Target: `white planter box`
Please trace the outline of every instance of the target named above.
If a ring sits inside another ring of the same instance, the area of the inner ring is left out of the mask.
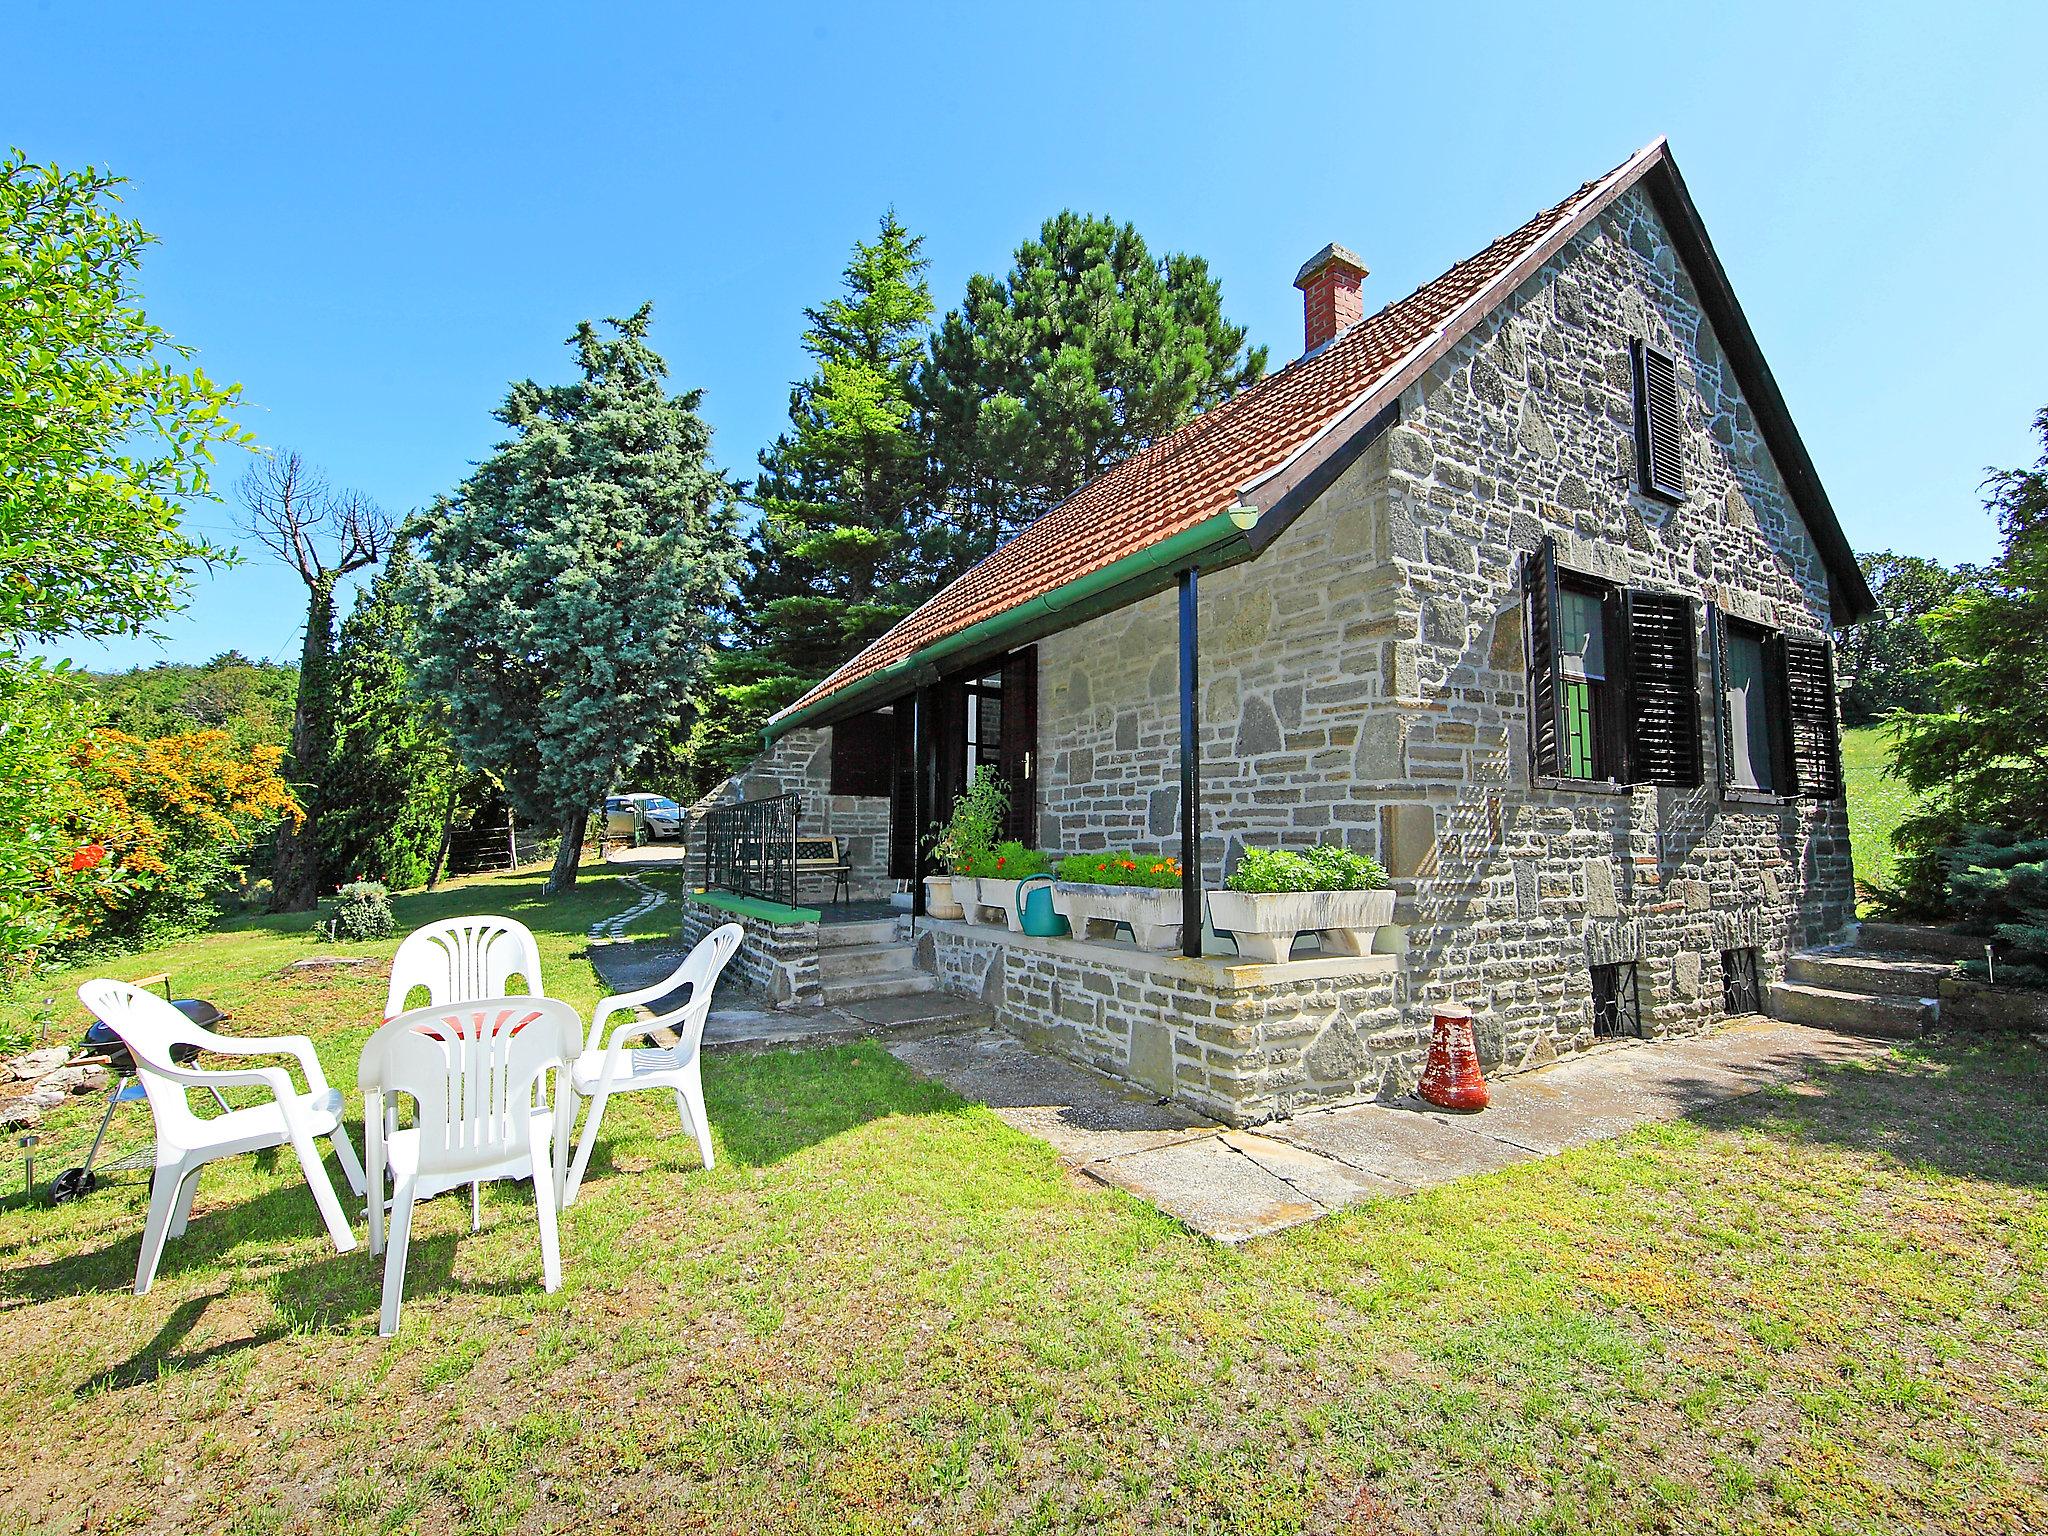
[[[1124,887],[1055,881],[1052,898],[1055,910],[1069,921],[1076,938],[1110,940],[1116,923],[1129,924],[1138,947],[1158,951],[1172,951],[1181,945],[1181,891],[1177,888]]]
[[[954,903],[961,908],[966,921],[972,924],[1001,926],[1001,917],[990,913],[981,899],[979,890],[980,882],[977,877],[956,875],[952,877],[952,894]]]
[[[1249,893],[1215,890],[1206,892],[1211,927],[1234,933],[1241,956],[1261,964],[1286,962],[1298,932],[1318,931],[1325,955],[1365,955],[1371,953],[1374,931],[1392,921],[1395,895],[1391,888],[1377,890]]]
[[[980,907],[999,910],[1011,930],[1021,932],[1021,923],[1016,904],[1016,891],[1019,880],[988,877],[981,877],[976,881]]]
[[[960,905],[953,899],[952,892],[953,877],[946,875],[931,875],[924,877],[926,889],[926,915],[937,920],[958,920],[963,914]]]

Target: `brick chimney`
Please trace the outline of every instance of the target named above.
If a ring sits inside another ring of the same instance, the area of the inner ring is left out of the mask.
[[[1334,243],[1327,245],[1302,266],[1293,283],[1304,292],[1304,355],[1314,353],[1364,317],[1360,285],[1369,272],[1359,258],[1345,247]]]

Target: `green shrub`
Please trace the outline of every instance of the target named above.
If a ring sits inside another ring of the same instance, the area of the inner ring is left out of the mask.
[[[1074,855],[1061,859],[1057,869],[1057,878],[1067,882],[1151,888],[1178,888],[1182,879],[1181,860],[1170,856],[1113,850],[1098,854]]]
[[[1323,844],[1304,851],[1257,848],[1247,849],[1224,885],[1233,892],[1258,893],[1371,890],[1384,888],[1390,883],[1385,871],[1374,858],[1335,844]]]
[[[382,939],[393,935],[396,926],[385,885],[372,881],[357,881],[342,885],[336,895],[333,918],[318,927],[329,939],[351,942]]]
[[[1963,930],[1994,939],[1998,947],[1996,978],[2000,984],[2048,986],[2048,839],[2023,839],[1995,829],[1970,828],[1959,846],[1947,854],[1949,903]],[[1965,973],[1984,978],[1987,968],[1983,961],[1968,961],[1962,967]]]

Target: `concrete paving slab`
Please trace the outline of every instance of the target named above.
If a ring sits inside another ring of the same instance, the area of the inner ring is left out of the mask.
[[[1250,1131],[1233,1130],[1222,1133],[1221,1140],[1285,1181],[1327,1211],[1341,1209],[1365,1199],[1413,1194],[1414,1185],[1355,1167],[1287,1141]]]
[[[1400,1105],[1366,1104],[1306,1113],[1259,1127],[1264,1135],[1340,1162],[1353,1169],[1413,1188],[1424,1188],[1531,1160],[1538,1154],[1485,1133],[1474,1117],[1453,1115],[1415,1102]]]
[[[1235,1244],[1312,1220],[1328,1210],[1217,1134],[1090,1163],[1084,1171],[1101,1182],[1133,1194],[1218,1241]]]
[[[877,998],[840,1005],[836,1011],[867,1024],[885,1027],[942,1022],[973,1018],[984,1020],[988,1017],[987,1010],[963,998],[941,991]]]
[[[988,1028],[891,1043],[890,1052],[912,1069],[941,1082],[965,1098],[983,1103],[1014,1128],[1048,1142],[1063,1159],[1080,1167],[1103,1159],[1214,1135],[1219,1126],[1176,1102],[1159,1104],[1154,1097],[1075,1064],[1032,1050],[999,1028]]]
[[[787,1011],[746,1007],[714,1008],[706,1022],[703,1045],[706,1050],[756,1050],[844,1043],[874,1035],[875,1028],[831,1010],[813,1009]]]

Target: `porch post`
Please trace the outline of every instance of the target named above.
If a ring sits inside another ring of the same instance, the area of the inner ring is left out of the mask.
[[[914,928],[916,918],[925,914],[925,887],[922,868],[921,831],[925,817],[925,691],[922,687],[913,689],[910,699],[912,714],[912,751],[913,761],[911,811],[912,873],[911,910]]]
[[[1192,958],[1201,956],[1203,906],[1199,814],[1200,782],[1198,701],[1199,679],[1196,570],[1192,566],[1179,572],[1180,767],[1181,917],[1183,954]]]

